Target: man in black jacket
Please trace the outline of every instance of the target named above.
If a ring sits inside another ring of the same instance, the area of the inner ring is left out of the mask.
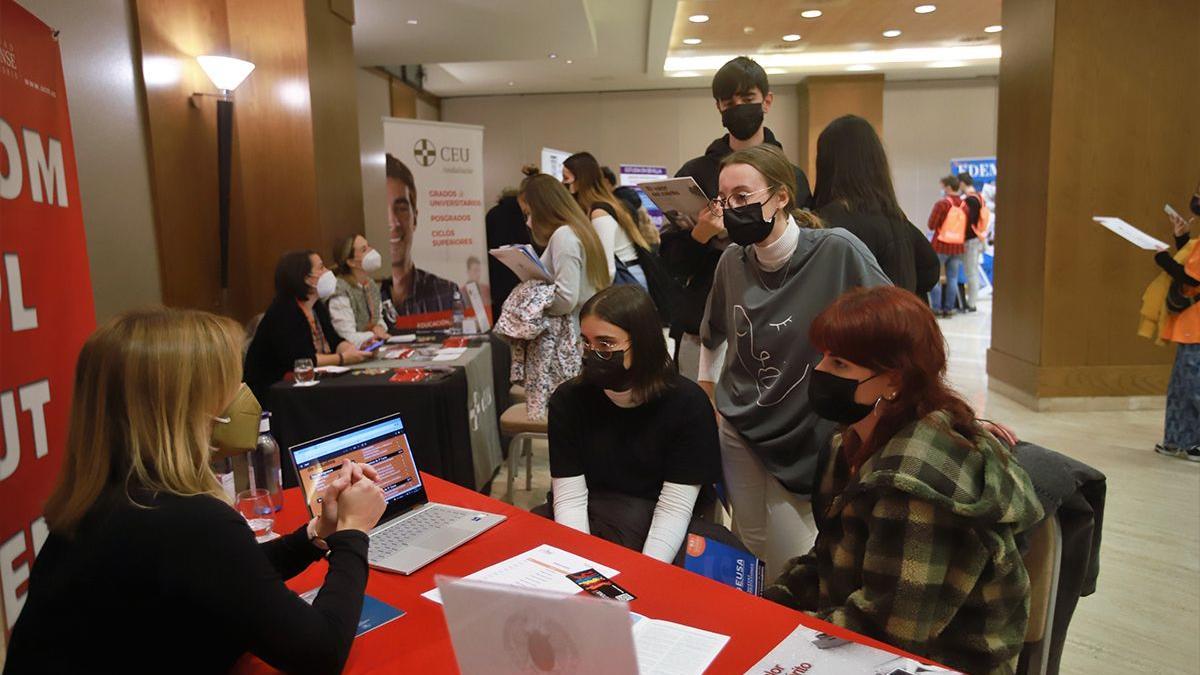
[[[663,230],[660,255],[671,272],[685,288],[673,313],[670,334],[676,341],[676,360],[682,374],[694,380],[697,376],[699,357],[699,331],[718,260],[729,242],[723,230],[696,226],[696,214],[673,214]],[[724,64],[711,81],[713,96],[724,127],[730,132],[711,143],[702,156],[690,160],[677,172],[676,177],[691,176],[709,199],[717,197],[720,162],[732,152],[766,143],[783,148],[762,121],[773,101],[766,74],[762,67],[748,57],[740,56]],[[806,209],[812,201],[808,178],[799,167],[795,167],[797,190],[795,205]]]

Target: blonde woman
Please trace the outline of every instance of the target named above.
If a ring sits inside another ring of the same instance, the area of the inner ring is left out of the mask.
[[[356,346],[362,346],[378,339],[387,339],[389,334],[382,312],[382,299],[380,285],[370,276],[381,268],[382,262],[380,253],[361,235],[352,235],[342,240],[334,252],[337,282],[335,291],[328,303],[331,320],[336,332],[345,340]]]
[[[101,326],[85,343],[77,362],[66,455],[57,485],[44,510],[49,534],[32,570],[26,603],[11,635],[5,672],[155,672],[178,669],[194,672],[226,672],[246,651],[285,671],[340,673],[354,637],[367,580],[368,532],[383,513],[385,502],[372,468],[347,464],[324,492],[322,517],[274,541],[258,544],[245,520],[227,502],[210,466],[215,446],[229,451],[253,447],[260,407],[241,379],[242,330],[231,320],[196,311],[158,309],[126,313]],[[323,557],[330,563],[324,584],[311,606],[283,583]]]
[[[611,284],[611,275],[600,239],[586,216],[562,184],[552,176],[538,173],[527,177],[522,183],[518,200],[535,243],[546,248],[540,259],[555,281],[555,296],[546,313],[553,316],[573,314],[577,333],[579,312],[585,302],[593,295]]]
[[[639,263],[638,250],[649,251],[650,246],[626,208],[616,197],[604,179],[601,167],[593,155],[587,152],[582,152],[569,156],[563,163],[563,182],[580,206],[589,216],[593,225],[605,246],[610,275],[615,273],[615,260],[620,260],[643,287],[647,288],[646,274]]]
[[[698,217],[698,226],[725,231],[731,243],[718,263],[701,330],[702,344],[698,381],[713,398],[718,411],[723,472],[733,511],[734,527],[750,550],[766,561],[768,578],[778,575],[787,559],[810,550],[816,535],[811,503],[818,452],[828,446],[835,425],[816,416],[807,394],[807,380],[822,354],[808,340],[809,323],[849,288],[885,285],[890,283],[866,245],[843,229],[823,229],[817,216],[796,210],[797,186],[793,167],[779,148],[765,144],[734,152],[723,160],[719,178],[719,196]]]

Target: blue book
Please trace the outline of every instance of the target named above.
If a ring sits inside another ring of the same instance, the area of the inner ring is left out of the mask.
[[[364,601],[356,632],[356,638],[372,630],[388,623],[404,615],[404,611],[389,605],[369,595],[364,594]],[[300,595],[301,599],[311,604],[315,598],[320,588],[315,588]]]
[[[689,534],[686,545],[685,569],[756,596],[762,595],[765,563],[749,553],[720,542],[694,534]]]

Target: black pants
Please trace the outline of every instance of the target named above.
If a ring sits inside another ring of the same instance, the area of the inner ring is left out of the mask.
[[[618,493],[589,490],[588,499],[589,526],[591,534],[633,550],[641,552],[650,529],[657,502]],[[726,544],[743,551],[749,552],[739,539],[725,527],[693,516],[687,531]],[[530,510],[534,514],[553,520],[553,493],[547,493],[547,503]],[[686,546],[681,546],[673,562],[674,565],[682,567],[686,553]],[[708,504],[707,496],[703,490],[697,505]]]

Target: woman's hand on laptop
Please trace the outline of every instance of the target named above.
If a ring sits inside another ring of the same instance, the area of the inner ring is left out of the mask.
[[[337,498],[338,508],[337,530],[353,529],[368,533],[378,522],[387,507],[383,491],[373,480],[364,477],[341,491]]]
[[[339,497],[345,489],[365,478],[371,483],[378,479],[378,473],[373,466],[363,464],[350,461],[345,461],[333,481],[326,485],[325,489],[320,498],[321,514],[317,519],[315,529],[317,536],[323,539],[343,528],[339,527]]]

